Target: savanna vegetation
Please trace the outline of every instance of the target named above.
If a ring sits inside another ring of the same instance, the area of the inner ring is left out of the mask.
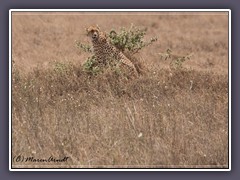
[[[90,50],[90,42],[86,42],[83,35],[65,44],[62,35],[69,36],[70,39],[77,34],[73,29],[64,29],[62,22],[67,19],[69,23],[78,22],[75,16],[61,16],[56,14],[55,19],[49,15],[13,15],[12,108],[12,156],[33,157],[37,159],[47,158],[51,156],[57,158],[69,157],[68,161],[59,163],[19,162],[13,161],[13,167],[30,167],[101,168],[137,167],[142,168],[150,167],[157,168],[228,168],[228,66],[227,15],[153,15],[152,21],[143,16],[137,15],[132,18],[121,16],[121,23],[129,25],[113,28],[104,19],[104,15],[100,17],[102,24],[106,23],[110,42],[123,51],[141,70],[141,75],[132,77],[131,73],[112,64],[102,67],[94,61],[94,57]],[[46,67],[42,65],[48,60],[34,62],[34,58],[37,53],[43,58],[52,57],[56,53],[56,59],[50,60]],[[73,56],[67,55],[66,46],[70,46]],[[24,68],[27,57],[31,68]],[[133,20],[137,26],[130,26],[129,19]],[[26,42],[32,45],[32,52],[27,52],[29,46]],[[183,33],[186,26],[191,33]],[[22,41],[27,35],[31,40]],[[210,37],[205,37],[203,31],[207,32]],[[44,46],[46,53],[40,54]],[[185,26],[176,23],[181,21]],[[84,28],[77,31],[83,33]],[[38,24],[33,24],[38,18]],[[138,23],[146,25],[141,27]],[[164,28],[169,31],[164,33]],[[160,26],[162,22],[166,26]],[[168,38],[164,40],[163,35]]]

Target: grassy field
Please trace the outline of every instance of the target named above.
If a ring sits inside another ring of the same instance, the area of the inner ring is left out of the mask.
[[[121,167],[196,168],[228,168],[228,18],[227,13],[211,13],[103,13],[99,14],[93,13],[14,13],[12,21],[12,58],[14,62],[12,70],[12,153],[13,157],[20,155],[37,159],[45,159],[51,156],[58,159],[69,157],[67,162],[17,162],[13,160],[13,167],[72,167],[87,168],[98,167],[115,168]],[[84,30],[88,25],[97,24],[104,30],[108,32],[113,28],[118,30],[122,27],[129,27],[132,22],[137,26],[147,28],[146,40],[157,35],[158,41],[139,52],[136,57],[144,67],[144,72],[140,77],[128,78],[112,71],[107,71],[96,76],[92,76],[85,72],[82,66],[89,54],[81,51],[75,47],[75,41],[89,42]],[[159,53],[165,52],[168,48],[178,55],[194,54],[191,58],[183,63],[183,68],[171,69],[169,60],[163,60]]]

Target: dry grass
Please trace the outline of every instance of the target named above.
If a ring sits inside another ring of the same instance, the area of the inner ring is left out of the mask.
[[[20,16],[14,15],[13,20],[13,58],[17,65],[13,67],[12,78],[12,150],[13,156],[22,155],[26,157],[45,158],[52,156],[57,158],[70,157],[66,163],[21,163],[13,162],[14,167],[52,167],[174,167],[181,167],[224,168],[228,167],[228,74],[227,55],[228,51],[227,30],[227,16],[222,15],[178,16],[154,15],[151,22],[147,21],[148,16],[135,16],[130,20],[148,27],[151,33],[161,32],[161,23],[165,23],[164,30],[169,32],[169,36],[164,32],[166,39],[155,46],[142,52],[142,62],[148,70],[140,77],[128,79],[109,70],[97,76],[90,76],[82,70],[81,64],[85,58],[85,54],[74,52],[74,37],[78,34],[72,26],[76,26],[77,16]],[[184,68],[180,70],[172,70],[168,68],[169,62],[159,60],[158,53],[170,47],[181,54],[194,52],[194,58],[186,62]],[[52,57],[64,63],[48,64],[48,68],[40,66],[31,70],[35,65],[48,61]],[[116,17],[107,22],[103,17],[95,17],[107,27]],[[129,24],[129,18],[121,16],[119,24]],[[33,20],[37,18],[43,20],[33,25]],[[61,24],[64,20],[68,20],[66,25]],[[85,18],[80,26],[85,25]],[[69,57],[67,48],[71,49]],[[62,27],[55,32],[57,26]],[[186,24],[189,30],[185,31]],[[94,19],[92,15],[88,19]],[[161,39],[165,38],[161,34]],[[68,57],[68,61],[63,61]],[[24,67],[28,63],[28,68]],[[177,22],[181,20],[181,24]]]

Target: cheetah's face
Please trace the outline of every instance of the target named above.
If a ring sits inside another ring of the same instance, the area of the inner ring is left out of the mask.
[[[99,37],[99,28],[91,26],[92,27],[90,27],[86,29],[87,33],[87,35],[91,37],[93,41],[94,40],[97,40]]]

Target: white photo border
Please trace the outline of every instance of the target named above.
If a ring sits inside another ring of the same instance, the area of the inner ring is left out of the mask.
[[[231,171],[231,9],[10,9],[9,12],[9,171]],[[12,76],[11,78],[12,72],[12,12],[228,12],[228,60],[228,113],[228,168],[12,168]]]

